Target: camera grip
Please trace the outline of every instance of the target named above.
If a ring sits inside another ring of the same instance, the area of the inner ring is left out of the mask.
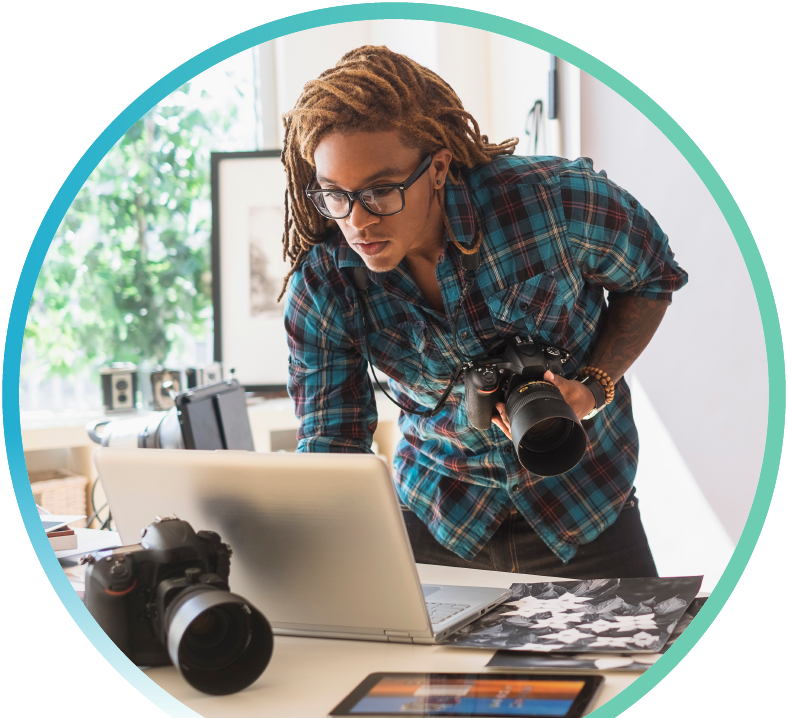
[[[85,606],[101,628],[124,654],[131,658],[131,649],[129,633],[130,618],[128,614],[129,596],[137,585],[132,576],[120,585],[115,585],[110,574],[113,564],[105,559],[90,562],[86,571],[85,594]]]
[[[477,370],[465,371],[465,399],[466,411],[469,422],[476,429],[486,431],[490,429],[492,424],[492,415],[499,396],[497,376],[490,372],[481,372]]]

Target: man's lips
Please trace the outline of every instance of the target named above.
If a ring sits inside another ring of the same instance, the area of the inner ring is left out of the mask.
[[[359,242],[353,242],[353,246],[359,251],[365,255],[370,256],[380,253],[385,247],[388,242],[384,240],[385,241]]]

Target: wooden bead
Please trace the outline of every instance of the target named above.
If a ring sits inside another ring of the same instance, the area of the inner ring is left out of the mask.
[[[606,404],[612,403],[615,393],[615,386],[612,380],[608,374],[599,368],[586,366],[578,370],[577,374],[581,376],[590,376],[602,386],[605,392],[606,398]]]

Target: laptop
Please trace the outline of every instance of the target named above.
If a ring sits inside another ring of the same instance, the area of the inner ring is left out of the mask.
[[[277,634],[435,644],[511,597],[509,589],[421,584],[387,464],[375,455],[230,451],[101,449],[93,455],[123,545],[139,543],[141,531],[159,516],[175,516],[190,523],[195,530],[213,530],[232,548],[229,588],[263,612]]]

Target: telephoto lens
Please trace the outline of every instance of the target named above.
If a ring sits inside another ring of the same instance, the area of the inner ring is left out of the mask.
[[[564,399],[559,389],[555,385],[543,380],[532,381],[519,376],[510,381],[506,402],[506,410],[510,423],[510,433],[521,465],[532,473],[542,476],[553,476],[562,474],[573,468],[581,459],[586,451],[587,436],[577,417]]]

